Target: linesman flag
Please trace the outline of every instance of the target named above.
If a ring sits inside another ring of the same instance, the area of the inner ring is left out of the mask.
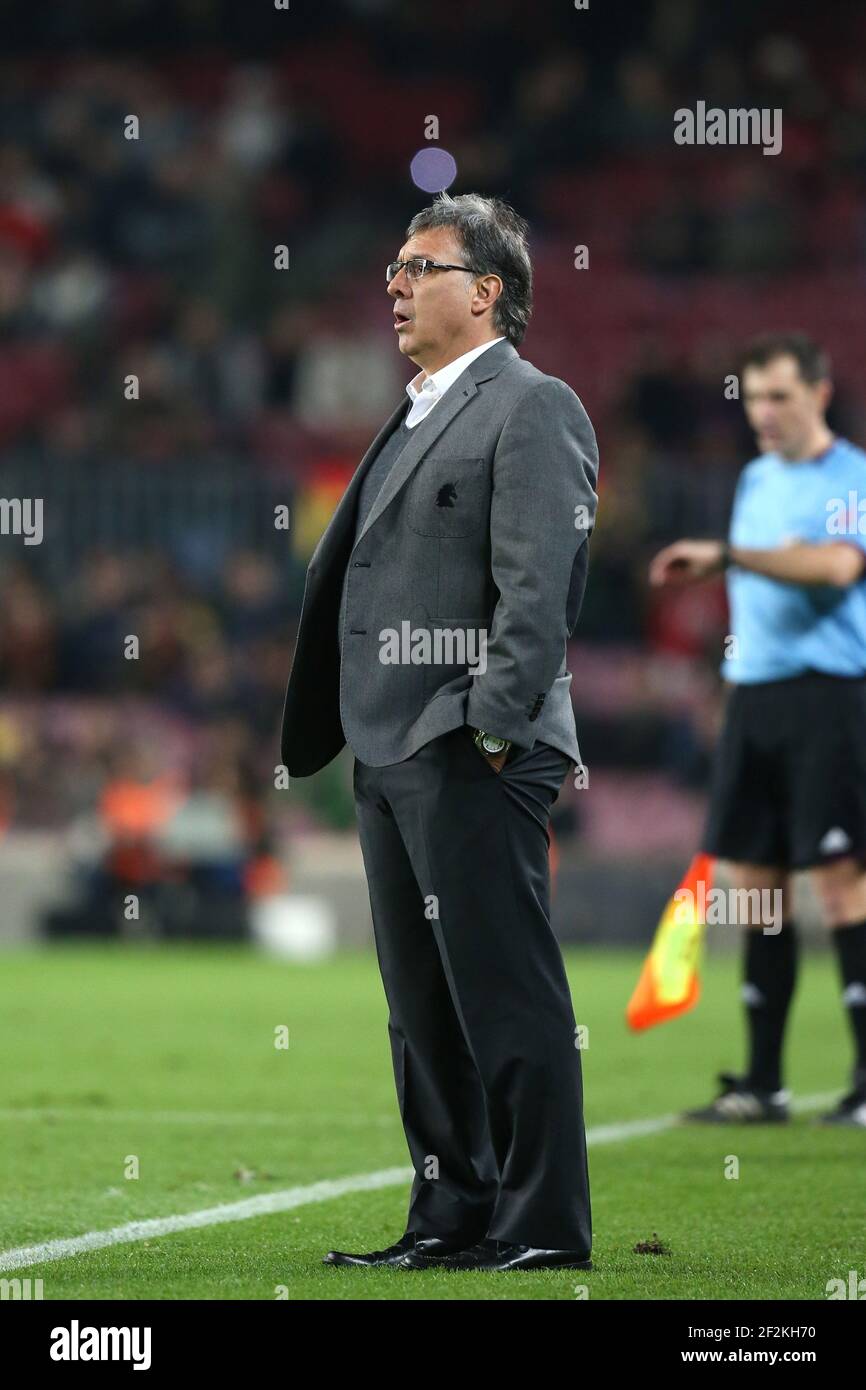
[[[627,1007],[626,1020],[632,1030],[639,1031],[672,1018],[692,1008],[701,996],[699,972],[706,921],[706,903],[711,890],[715,859],[709,855],[700,852],[692,860],[679,886],[665,907],[636,987]]]

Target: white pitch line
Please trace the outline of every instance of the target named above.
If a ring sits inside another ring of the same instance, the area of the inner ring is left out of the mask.
[[[306,1204],[325,1201],[354,1192],[372,1190],[410,1181],[414,1175],[412,1168],[391,1168],[376,1172],[354,1175],[334,1180],[328,1180],[249,1198],[242,1201],[169,1217],[136,1221],[112,1228],[63,1239],[57,1239],[0,1253],[0,1272],[57,1260],[118,1244],[135,1242],[200,1227],[239,1221],[290,1210]]]
[[[241,1201],[168,1217],[134,1221],[124,1225],[0,1252],[0,1272],[37,1265],[124,1243],[131,1243],[191,1229],[245,1220],[290,1210],[306,1205],[331,1200],[353,1192],[375,1190],[412,1181],[415,1172],[408,1168],[393,1168],[300,1186],[249,1198]],[[587,1131],[587,1144],[602,1145],[662,1132],[678,1126],[678,1115],[656,1117],[594,1127]],[[837,1093],[806,1096],[792,1106],[799,1111],[807,1111],[828,1104]]]

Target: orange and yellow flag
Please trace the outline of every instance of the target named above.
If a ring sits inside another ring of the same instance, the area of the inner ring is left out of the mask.
[[[699,968],[702,954],[707,898],[712,886],[714,857],[701,853],[694,856],[678,888],[666,905],[636,987],[627,1007],[626,1020],[632,1030],[639,1031],[674,1017],[692,1008],[700,997]]]

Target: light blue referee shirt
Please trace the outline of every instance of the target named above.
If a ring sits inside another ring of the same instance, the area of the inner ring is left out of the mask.
[[[785,583],[732,566],[726,573],[733,652],[721,664],[723,678],[734,683],[754,683],[790,678],[812,670],[843,676],[866,675],[866,576],[849,587]],[[866,453],[838,437],[825,453],[814,459],[790,462],[772,453],[757,457],[744,468],[736,488],[729,534],[730,545],[769,550],[794,539],[815,545],[845,539],[866,552]]]

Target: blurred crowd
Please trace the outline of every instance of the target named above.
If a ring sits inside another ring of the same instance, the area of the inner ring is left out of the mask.
[[[278,760],[278,725],[289,649],[286,605],[275,566],[255,553],[238,552],[228,559],[220,585],[209,592],[185,578],[159,553],[137,557],[104,551],[90,555],[61,593],[22,565],[6,572],[0,630],[0,830],[84,830],[88,853],[83,868],[87,919],[103,913],[116,931],[121,916],[109,907],[119,893],[153,894],[183,882],[188,894],[222,904],[202,916],[225,913],[226,901],[282,885],[274,854],[275,773]]]
[[[6,571],[0,625],[0,684],[11,697],[55,693],[101,696],[132,694],[162,699],[171,710],[195,722],[231,716],[262,728],[275,717],[274,701],[285,685],[289,617],[276,566],[261,555],[240,552],[229,556],[218,587],[209,594],[193,584],[164,555],[134,556],[107,552],[90,555],[62,593],[50,588],[23,565]]]
[[[426,200],[406,174],[429,111],[440,120],[440,140],[457,158],[460,187],[507,194],[532,222],[541,291],[529,350],[545,355],[545,287],[552,274],[570,304],[584,289],[554,256],[559,235],[590,244],[593,284],[634,273],[662,279],[676,295],[690,279],[853,269],[862,291],[866,206],[866,77],[860,60],[866,17],[840,4],[831,38],[817,13],[797,28],[797,6],[784,6],[788,30],[766,28],[770,6],[725,5],[723,17],[692,0],[653,0],[639,15],[620,5],[576,15],[541,6],[535,22],[521,4],[480,3],[470,15],[425,17],[415,4],[328,4],[317,21],[291,13],[291,41],[263,56],[217,46],[226,7],[202,3],[193,53],[184,54],[185,5],[153,7],[148,27],[173,25],[176,51],[109,56],[84,47],[66,57],[8,52],[0,85],[0,448],[38,446],[84,461],[94,450],[161,460],[200,457],[217,448],[240,449],[250,461],[290,469],[300,463],[279,433],[280,416],[315,433],[314,447],[357,444],[398,398],[406,373],[393,348],[382,273],[410,213]],[[783,156],[676,147],[672,137],[674,108],[701,98],[709,104],[779,107],[785,112]],[[640,364],[641,340],[620,343],[616,392],[603,394],[600,426],[617,413]],[[131,40],[147,16],[133,3],[119,12]],[[464,37],[485,35],[478,59],[467,62]],[[141,393],[132,409],[122,383],[134,373]],[[289,247],[289,269],[274,270],[274,247]],[[527,47],[514,47],[521,25],[527,26]]]

